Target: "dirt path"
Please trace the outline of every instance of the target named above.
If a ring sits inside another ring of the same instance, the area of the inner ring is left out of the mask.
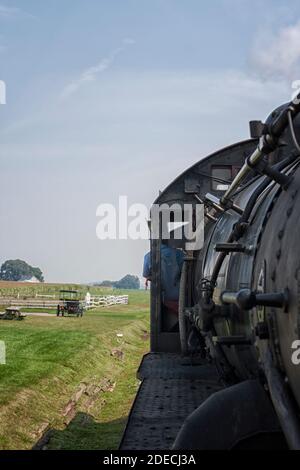
[[[51,314],[44,312],[24,312],[25,317],[26,316],[30,316],[47,317],[53,317],[58,318],[55,314]]]

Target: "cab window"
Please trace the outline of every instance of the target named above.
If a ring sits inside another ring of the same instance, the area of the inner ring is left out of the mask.
[[[225,191],[229,188],[229,184],[232,180],[232,176],[233,171],[231,166],[213,166],[211,172],[212,178],[212,189],[216,191]]]

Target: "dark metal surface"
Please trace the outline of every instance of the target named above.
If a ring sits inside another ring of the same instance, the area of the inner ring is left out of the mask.
[[[264,292],[275,292],[279,293],[289,289],[289,299],[288,312],[268,306],[263,308],[261,312],[256,309],[253,313],[253,322],[254,326],[258,321],[266,321],[270,339],[269,346],[272,352],[273,365],[277,367],[285,380],[287,388],[296,400],[299,409],[300,403],[300,366],[292,361],[292,346],[294,342],[299,340],[300,330],[300,311],[298,271],[300,266],[299,243],[300,219],[299,215],[300,199],[300,168],[297,168],[294,174],[294,180],[287,192],[281,193],[269,217],[256,255],[252,288],[256,289],[259,285],[261,273],[265,265]],[[257,341],[260,354],[263,358],[266,351],[266,341]],[[292,418],[284,419],[287,423],[291,422]],[[267,373],[271,373],[269,366]]]
[[[250,380],[224,389],[214,394],[190,415],[182,427],[178,435],[174,444],[173,449],[206,450],[227,450],[232,449],[240,442],[246,440],[251,436],[266,434],[280,433],[280,428],[277,417],[272,406],[265,390],[258,380]],[[256,444],[252,441],[253,449],[256,449]]]
[[[215,392],[223,387],[218,381],[214,366],[204,364],[196,359],[187,359],[175,354],[165,354],[154,353],[145,356],[139,369],[138,376],[142,381],[139,391],[136,397],[120,447],[122,450],[147,449],[170,449],[185,419],[202,403]]]
[[[185,378],[188,379],[196,379],[216,381],[218,380],[217,372],[212,365],[207,364],[207,362],[197,357],[183,357],[179,354],[165,353],[150,353],[145,355],[138,370],[137,375],[140,380],[148,378],[179,379]]]
[[[246,232],[238,242],[250,248],[244,253],[230,253],[225,259],[220,270],[213,298],[216,304],[220,304],[222,291],[238,291],[242,289],[251,289],[251,284],[256,250],[263,228],[264,223],[270,211],[278,190],[276,186],[270,185],[261,196],[259,202],[255,207],[251,216],[249,225]],[[205,252],[203,278],[211,279],[218,255],[215,250],[216,245],[228,239],[237,220],[236,216],[228,212],[221,216],[214,228],[213,234]],[[230,348],[223,349],[228,361],[235,369],[235,373],[239,378],[248,379],[254,378],[258,372],[256,352],[255,348],[235,345]],[[215,319],[214,324],[218,336],[236,336],[243,335],[250,339],[253,334],[251,326],[250,315],[232,306],[231,313],[232,319]],[[261,180],[257,180],[236,198],[241,207],[246,208],[249,199],[261,184]]]

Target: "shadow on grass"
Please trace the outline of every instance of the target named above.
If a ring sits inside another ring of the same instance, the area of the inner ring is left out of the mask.
[[[122,418],[109,422],[104,422],[100,423],[94,420],[93,416],[79,411],[64,430],[48,429],[35,445],[33,446],[33,450],[111,450],[118,449],[127,420],[126,418]]]

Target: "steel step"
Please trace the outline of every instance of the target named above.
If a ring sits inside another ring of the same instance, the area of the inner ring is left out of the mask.
[[[144,356],[138,371],[138,378],[142,381],[128,419],[127,425],[120,446],[120,450],[166,450],[170,449],[186,417],[197,408],[212,394],[222,388],[214,367],[205,363],[200,358],[183,358],[179,354],[163,353],[151,353]]]

